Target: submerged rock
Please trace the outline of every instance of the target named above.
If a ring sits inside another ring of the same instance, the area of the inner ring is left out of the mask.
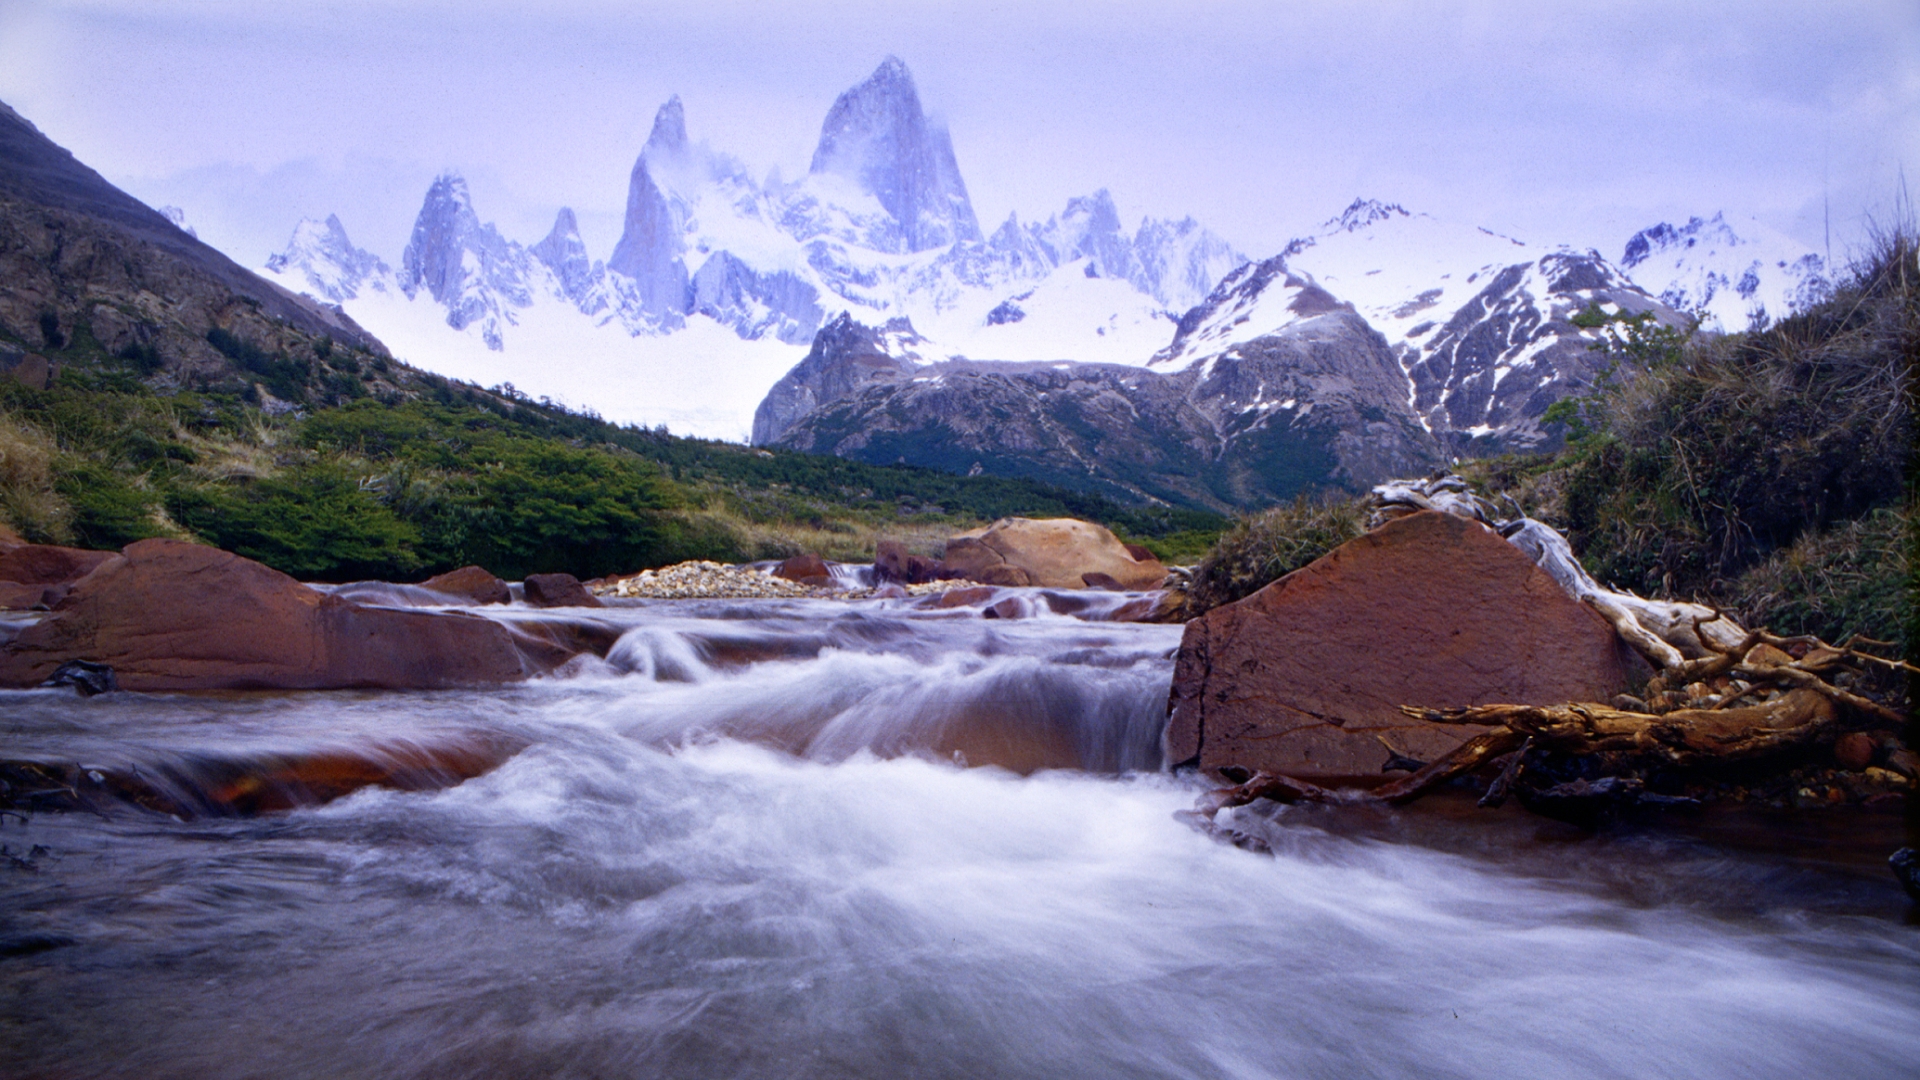
[[[1628,687],[1638,664],[1601,617],[1571,598],[1525,555],[1482,524],[1427,510],[1390,522],[1238,602],[1223,606],[1188,624],[1177,660],[1165,741],[1169,763],[1193,762],[1216,775],[1263,772],[1321,781],[1378,782],[1383,766],[1399,757],[1431,762],[1487,728],[1436,724],[1404,716],[1401,704],[1440,709],[1497,703],[1551,704],[1608,700]]]
[[[552,656],[527,654],[506,626],[470,613],[369,607],[341,597],[324,595],[273,569],[217,548],[166,539],[149,539],[131,545],[79,581],[55,611],[0,648],[0,686],[35,687],[71,661],[82,660],[110,666],[123,690],[152,691],[247,688],[312,689],[353,687],[399,689],[485,685],[520,680],[552,663]]]

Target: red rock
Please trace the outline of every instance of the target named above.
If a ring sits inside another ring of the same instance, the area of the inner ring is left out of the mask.
[[[823,587],[832,583],[831,569],[820,556],[808,552],[785,559],[773,571],[774,576],[798,583]]]
[[[604,606],[573,575],[562,573],[528,575],[523,583],[523,590],[526,601],[535,607],[599,607]]]
[[[1034,613],[1031,605],[1023,598],[1016,596],[1010,596],[987,606],[983,612],[983,617],[999,619],[1017,619],[1031,617]]]
[[[430,578],[422,583],[422,587],[479,605],[511,603],[511,592],[506,582],[477,565],[471,565]]]
[[[1517,549],[1478,523],[1428,510],[1392,521],[1250,596],[1188,623],[1177,661],[1165,742],[1169,762],[1196,761],[1205,771],[1266,771],[1316,781],[1377,782],[1390,753],[1431,761],[1485,729],[1431,724],[1404,716],[1398,706],[1451,707],[1498,703],[1541,704],[1609,700],[1631,682],[1636,662],[1600,616],[1573,600]]]
[[[1866,769],[1873,761],[1877,747],[1876,741],[1869,735],[1863,732],[1852,732],[1841,735],[1834,744],[1834,757],[1842,767],[1852,771],[1860,771]]]
[[[14,547],[0,554],[0,582],[13,582],[31,585],[50,585],[76,582],[117,553],[109,551],[95,551],[51,545],[26,544]]]
[[[921,601],[917,606],[928,608],[942,609],[986,603],[996,595],[997,589],[982,586],[953,589],[932,595]]]
[[[91,660],[113,668],[121,689],[139,691],[222,689],[429,688],[495,684],[524,678],[542,666],[515,647],[513,635],[500,623],[462,612],[412,611],[362,606],[342,598],[323,595],[266,566],[211,547],[154,538],[131,545],[76,584],[57,610],[0,648],[0,686],[35,686],[68,660]]]
[[[897,541],[881,540],[877,542],[874,566],[876,582],[897,582],[908,584],[919,584],[939,580],[947,580],[957,576],[940,560],[909,552]]]
[[[50,607],[68,590],[68,586],[51,586],[0,581],[0,609],[11,610],[24,610]]]
[[[1098,572],[1088,572],[1082,574],[1082,581],[1087,588],[1108,591],[1126,591],[1118,580],[1107,574]]]

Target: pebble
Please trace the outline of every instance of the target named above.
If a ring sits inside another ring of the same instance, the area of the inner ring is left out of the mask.
[[[608,581],[592,588],[596,596],[618,598],[672,599],[817,598],[852,600],[873,597],[876,589],[844,589],[831,586],[808,586],[750,568],[702,560],[686,562]],[[973,585],[966,581],[939,581],[902,587],[908,595],[917,596]]]

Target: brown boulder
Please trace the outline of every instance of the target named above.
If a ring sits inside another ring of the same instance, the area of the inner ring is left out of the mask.
[[[1402,715],[1400,705],[1445,708],[1497,703],[1540,704],[1609,700],[1635,678],[1637,662],[1599,615],[1572,599],[1520,551],[1481,524],[1428,510],[1392,521],[1246,598],[1188,623],[1176,666],[1165,746],[1169,763],[1193,761],[1213,773],[1264,771],[1320,781],[1378,781],[1391,754],[1432,761],[1485,728],[1428,724]]]
[[[825,586],[833,583],[831,570],[823,559],[816,554],[805,553],[785,559],[773,571],[773,576],[798,583],[814,586]]]
[[[507,583],[478,565],[470,565],[431,578],[421,583],[421,587],[478,605],[511,603],[511,593]]]
[[[51,545],[25,544],[0,552],[0,582],[13,582],[28,585],[55,585],[75,582],[117,553],[109,551],[95,551]]]
[[[1103,526],[1071,518],[1047,519],[1004,518],[981,530],[966,533],[949,540],[944,561],[948,568],[970,579],[995,584],[1023,584],[1054,588],[1083,588],[1088,573],[1104,575],[1126,590],[1156,588],[1167,573],[1164,566],[1150,556],[1142,560]]]
[[[564,573],[529,574],[523,582],[523,590],[526,601],[535,607],[599,607],[604,606],[573,575]]]
[[[876,583],[897,582],[907,584],[920,584],[938,580],[947,580],[956,576],[941,560],[908,552],[903,545],[895,541],[881,540],[876,543],[874,570]]]
[[[79,582],[54,612],[0,648],[0,686],[37,686],[68,660],[89,660],[112,667],[122,690],[153,691],[247,688],[314,689],[356,687],[398,689],[485,685],[521,679],[540,667],[516,648],[507,627],[473,614],[365,607],[339,597],[325,596],[266,566],[212,547],[156,538],[132,544]]]

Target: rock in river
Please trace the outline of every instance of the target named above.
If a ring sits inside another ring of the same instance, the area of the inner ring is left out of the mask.
[[[434,688],[501,683],[521,679],[556,661],[550,645],[523,651],[517,634],[501,623],[460,611],[417,611],[368,606],[321,593],[263,565],[215,548],[163,538],[137,542],[99,564],[52,612],[0,648],[0,686],[37,686],[65,663],[80,659],[111,666],[122,690],[153,691],[242,688]]]
[[[1637,662],[1601,617],[1569,596],[1519,550],[1479,523],[1428,510],[1390,522],[1238,602],[1215,609],[1188,624],[1177,660],[1165,745],[1169,763],[1192,762],[1213,773],[1268,771],[1320,782],[1378,782],[1383,765],[1395,754],[1427,762],[1486,729],[1432,724],[1402,715],[1400,705],[1443,708],[1496,703],[1541,704],[1608,700],[1629,685]]]
[[[1070,518],[1040,520],[1003,517],[988,528],[956,536],[947,542],[944,563],[947,569],[974,581],[997,585],[1079,589],[1086,587],[1089,573],[1124,590],[1155,589],[1166,576],[1166,568],[1149,554],[1144,560],[1103,526]]]

